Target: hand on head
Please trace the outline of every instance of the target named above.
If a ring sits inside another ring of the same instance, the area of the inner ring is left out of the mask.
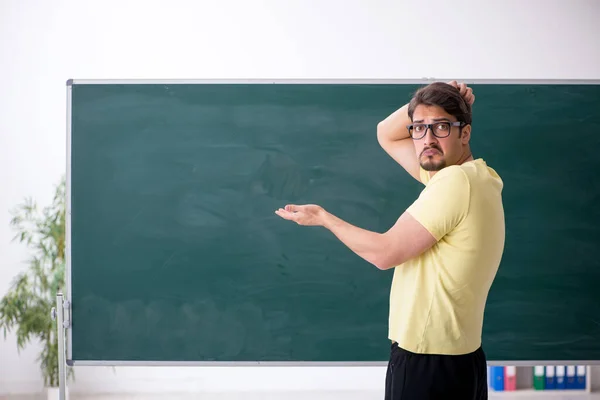
[[[461,95],[467,104],[471,105],[474,103],[475,99],[475,95],[473,94],[473,90],[464,83],[458,83],[458,82],[454,80],[449,82],[448,83],[448,84],[458,89]]]

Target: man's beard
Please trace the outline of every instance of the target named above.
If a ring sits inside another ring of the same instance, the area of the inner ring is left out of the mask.
[[[439,171],[446,167],[446,161],[443,157],[443,152],[436,146],[432,146],[424,149],[419,157],[419,161],[422,168],[427,171]],[[439,160],[434,160],[434,156],[422,156],[423,152],[430,149],[434,149],[438,151],[440,156],[442,156]]]

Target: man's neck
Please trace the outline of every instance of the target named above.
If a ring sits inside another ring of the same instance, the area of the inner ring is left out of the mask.
[[[452,164],[455,165],[461,165],[467,162],[472,161],[475,159],[469,149],[459,160],[456,164]],[[428,171],[430,179],[439,171]]]
[[[474,160],[474,158],[470,149],[470,146],[467,145],[457,163],[457,165],[461,165],[466,162]]]

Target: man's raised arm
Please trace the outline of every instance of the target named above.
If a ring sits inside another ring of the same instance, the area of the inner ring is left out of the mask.
[[[377,124],[377,135],[378,141],[383,149],[411,175],[418,181],[421,181],[420,174],[420,165],[414,147],[412,140],[406,127],[411,121],[408,115],[408,103]],[[457,88],[462,96],[468,104],[472,105],[475,101],[475,97],[471,88],[464,83],[459,84],[456,80],[447,83]]]
[[[377,128],[377,135],[378,141],[382,148],[412,176],[418,181],[421,181],[420,176],[420,168],[412,140],[406,127],[411,121],[408,115],[408,103],[390,115],[384,120],[378,123]]]

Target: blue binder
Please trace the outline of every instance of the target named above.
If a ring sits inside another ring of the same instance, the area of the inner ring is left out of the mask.
[[[552,390],[556,389],[555,374],[555,367],[553,366],[546,366],[546,378],[545,389],[548,390]]]
[[[566,367],[563,365],[557,365],[555,371],[555,375],[556,389],[559,390],[565,390],[566,388]]]
[[[580,365],[578,365],[576,369],[576,388],[579,389],[586,389],[586,366]]]
[[[576,366],[574,365],[570,365],[566,367],[566,389],[570,390],[572,389],[576,389],[577,387],[576,374]]]
[[[504,366],[492,366],[491,369],[491,388],[495,391],[504,391]]]

